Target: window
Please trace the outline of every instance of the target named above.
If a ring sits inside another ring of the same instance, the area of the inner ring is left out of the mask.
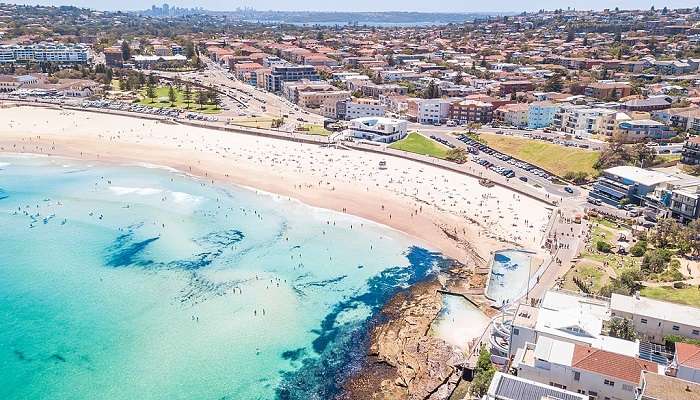
[[[592,400],[597,400],[598,395],[597,392],[591,391],[589,389],[588,393],[589,399]]]
[[[574,379],[575,381],[579,381],[580,379],[580,372],[576,371],[574,371]]]
[[[519,329],[517,328],[513,328],[513,335],[517,336],[518,334],[519,336]]]
[[[646,324],[647,323],[647,319],[642,318],[641,321],[642,324]]]
[[[700,331],[696,329],[693,329],[692,332],[693,335],[700,335]]]
[[[630,392],[634,391],[634,387],[631,385],[627,384],[623,384],[622,387],[623,390],[626,391]]]
[[[673,325],[673,328],[672,326],[673,331],[679,331],[679,326]]]
[[[616,382],[605,379],[604,382],[605,385],[612,387],[614,387],[615,383]]]

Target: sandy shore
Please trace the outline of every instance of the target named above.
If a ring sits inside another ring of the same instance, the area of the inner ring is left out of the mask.
[[[0,108],[0,152],[24,152],[123,163],[147,163],[167,166],[205,178],[213,183],[217,181],[239,184],[297,199],[310,205],[348,213],[384,224],[410,235],[418,241],[462,262],[472,260],[470,246],[485,260],[493,249],[518,245],[538,252],[552,209],[543,203],[500,187],[484,188],[475,178],[402,159],[364,152],[327,148],[282,140],[230,133],[113,115],[29,107]],[[379,160],[387,160],[387,170],[379,170]]]

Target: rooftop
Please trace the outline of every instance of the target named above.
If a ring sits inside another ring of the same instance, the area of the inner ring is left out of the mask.
[[[537,400],[546,399],[571,400],[587,400],[588,396],[571,392],[551,386],[528,380],[523,378],[496,372],[492,380],[488,391],[488,395],[498,400]]]
[[[700,384],[687,381],[672,377],[646,371],[642,372],[644,384],[642,398],[648,400],[700,400]]]
[[[617,294],[612,294],[611,299],[611,308],[613,312],[617,310],[636,315],[645,316],[657,319],[691,326],[700,327],[700,309],[694,307],[672,303],[656,300],[645,297],[626,296]]]
[[[619,166],[605,170],[605,172],[622,178],[634,182],[647,186],[652,186],[661,183],[675,180],[678,179],[663,173],[631,166]]]
[[[612,352],[579,345],[575,345],[574,353],[570,363],[572,367],[623,380],[635,384],[639,383],[641,372],[644,371],[658,372],[662,368],[657,364],[649,361]]]
[[[676,353],[675,354],[676,360],[679,366],[680,365],[695,369],[700,369],[700,346],[695,345],[686,343],[678,342],[675,346]]]

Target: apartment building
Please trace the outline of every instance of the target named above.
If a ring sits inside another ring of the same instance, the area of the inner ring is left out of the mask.
[[[616,100],[631,95],[631,87],[628,83],[622,82],[594,82],[585,87],[584,92],[585,96],[593,97],[602,100]]]
[[[671,335],[676,335],[700,340],[700,309],[688,306],[656,300],[640,296],[627,296],[612,294],[610,302],[611,315],[628,319],[633,322],[635,329],[639,335],[655,343],[663,343],[666,336]]]
[[[534,90],[535,86],[533,82],[525,80],[520,80],[516,81],[512,81],[500,82],[499,93],[501,96],[508,95],[513,93],[530,91]]]
[[[461,100],[450,103],[448,114],[448,119],[456,121],[461,124],[470,122],[489,123],[493,118],[493,110],[494,108],[492,104],[476,100]]]
[[[49,62],[61,65],[74,64],[85,64],[90,60],[89,47],[79,44],[68,44],[40,43],[29,45],[0,45],[0,64],[5,63],[32,63]]]
[[[581,105],[574,105],[568,104],[560,107],[553,117],[552,126],[561,131],[570,134],[578,136],[589,136],[595,134],[600,134],[610,136],[615,132],[619,120],[630,118],[623,114],[610,109],[598,108],[592,108]]]
[[[123,55],[120,47],[112,46],[114,47],[109,47],[104,49],[103,53],[105,58],[105,65],[109,67],[122,67],[124,62]]]
[[[700,165],[700,137],[696,136],[688,139],[684,145],[682,154],[681,163],[689,165]]]
[[[336,118],[340,120],[349,120],[358,118],[373,117],[383,117],[386,112],[386,107],[378,100],[362,98],[357,99],[346,99],[338,101],[336,105]]]
[[[233,69],[234,75],[240,80],[253,86],[257,86],[257,71],[264,67],[260,64],[252,62],[246,62],[244,63],[238,63],[234,64]]]
[[[539,129],[548,127],[553,123],[554,117],[559,109],[558,105],[552,102],[546,101],[539,101],[528,104],[528,128],[535,129]]]
[[[678,134],[666,125],[660,122],[648,119],[640,119],[638,120],[629,120],[620,122],[617,127],[617,131],[624,137],[626,142],[640,142],[648,139],[657,140],[663,140],[670,139]]]
[[[536,343],[528,343],[525,347],[518,350],[514,358],[512,366],[520,377],[588,396],[592,399],[623,400],[635,400],[643,371],[664,374],[664,368],[656,363],[635,357],[545,337],[540,337]]]
[[[356,138],[385,143],[390,143],[404,138],[407,134],[407,121],[402,120],[378,117],[368,117],[355,119],[350,121],[350,126],[346,133]]]
[[[407,100],[408,105],[406,115],[413,121],[424,124],[440,124],[447,120],[449,114],[450,102],[444,99],[419,99],[415,98]]]
[[[494,113],[495,119],[504,124],[520,128],[528,127],[529,105],[524,103],[516,103],[514,104],[506,104],[496,109]]]
[[[307,65],[276,65],[271,68],[270,74],[266,75],[265,89],[270,92],[280,92],[282,89],[283,83],[298,81],[305,79],[313,81],[321,80],[313,66]]]

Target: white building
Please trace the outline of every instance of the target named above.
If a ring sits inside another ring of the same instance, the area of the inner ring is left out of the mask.
[[[349,120],[368,117],[384,117],[387,108],[377,100],[361,98],[352,100],[346,99],[338,102],[336,106],[336,118],[344,120]]]
[[[700,340],[700,309],[688,306],[656,300],[639,296],[626,296],[612,293],[610,304],[612,316],[626,318],[632,321],[638,334],[655,343],[663,343],[666,335],[676,335]]]
[[[49,62],[57,64],[84,64],[88,62],[90,56],[88,47],[80,44],[39,43],[31,45],[0,45],[0,64],[5,63]]]
[[[349,134],[356,138],[369,140],[378,142],[389,143],[402,139],[407,135],[407,121],[402,120],[378,117],[368,117],[366,118],[358,118],[350,121],[350,126],[348,130]]]
[[[540,337],[536,344],[529,343],[525,348],[519,349],[514,358],[512,366],[520,377],[563,389],[587,395],[594,399],[635,400],[643,371],[664,374],[664,368],[655,363],[637,358],[545,337]]]
[[[407,114],[417,122],[423,124],[439,124],[447,120],[451,103],[446,99],[410,99],[408,102]]]
[[[543,298],[539,307],[533,307],[522,303],[517,308],[511,324],[508,354],[512,356],[519,349],[525,347],[527,343],[535,343],[542,337],[550,338],[590,347],[612,351],[630,356],[637,356],[639,352],[639,342],[625,340],[608,336],[603,334],[603,324],[611,318],[608,302],[604,299],[578,295],[566,292],[554,291],[548,291]]]

